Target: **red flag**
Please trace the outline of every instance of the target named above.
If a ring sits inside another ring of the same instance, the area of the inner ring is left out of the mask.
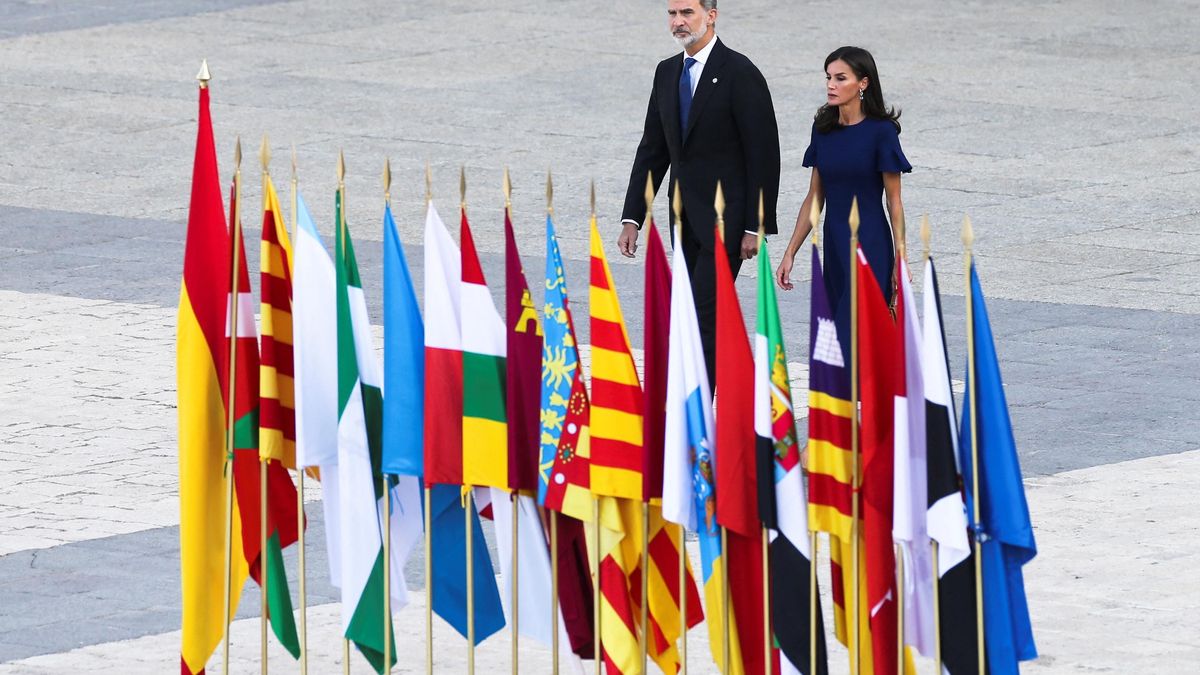
[[[537,311],[531,296],[518,251],[510,217],[506,208],[505,216],[507,357],[506,365],[507,385],[508,481],[510,489],[537,492],[539,455],[541,364],[543,334]]]
[[[893,675],[897,673],[896,644],[897,626],[895,568],[892,532],[894,441],[894,409],[896,397],[904,394],[904,362],[902,325],[894,320],[866,257],[860,247],[857,254],[859,361],[861,389],[863,475],[861,485],[867,591],[867,606],[870,610],[871,643],[875,675]]]
[[[644,336],[644,387],[643,500],[661,499],[662,495],[667,379],[671,290],[671,273],[660,237],[652,220],[649,229],[645,281]]]
[[[754,359],[747,336],[725,245],[718,230],[714,249],[716,274],[717,319],[716,350],[719,355],[716,366],[716,490],[718,523],[728,529],[728,549],[726,553],[730,579],[732,609],[746,673],[750,675],[773,672],[763,660],[763,592],[761,538],[762,532],[757,505],[757,438],[754,425]]]

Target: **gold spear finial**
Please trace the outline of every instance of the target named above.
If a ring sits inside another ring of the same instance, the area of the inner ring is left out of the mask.
[[[267,174],[271,156],[268,135],[264,133],[260,146],[260,159],[262,164],[263,172]]]
[[[428,207],[432,200],[432,176],[430,162],[427,160],[425,176],[426,182],[426,202]]]
[[[856,195],[852,200],[851,210],[849,216],[849,225],[852,237],[857,237],[860,224],[860,219],[857,199]]]
[[[962,234],[962,242],[969,253],[972,249],[974,238],[973,229],[969,215],[964,215]]]
[[[390,203],[390,188],[392,179],[390,165],[390,158],[385,158],[385,165],[383,171],[382,179],[385,195],[385,201]]]
[[[551,171],[548,168],[547,174],[546,189],[547,211],[549,214],[553,214],[553,187]]]
[[[200,69],[196,77],[199,83],[199,87],[202,89],[207,89],[211,76],[206,59],[203,59]]]
[[[596,216],[596,206],[595,183],[593,178],[590,183],[590,214],[593,220]]]
[[[466,198],[465,200],[466,190],[465,165],[460,165],[460,206],[464,211],[466,208]]]
[[[235,170],[240,171],[240,168],[242,160],[242,151],[241,146],[240,135],[236,136],[235,149],[235,154],[234,158],[235,164]]]
[[[920,235],[923,245],[923,258],[927,260],[930,256],[931,230],[928,214],[923,214],[921,220]]]
[[[810,223],[812,234],[812,243],[814,247],[819,246],[820,234],[820,207],[818,203],[818,198],[814,195],[810,203]]]
[[[674,193],[672,197],[672,209],[674,216],[675,223],[681,226],[682,212],[682,202],[679,179],[676,179],[674,183]]]
[[[337,169],[338,185],[339,189],[345,188],[344,187],[345,165],[343,152],[340,148],[337,163]]]
[[[502,188],[503,190],[505,201],[505,208],[507,211],[511,211],[511,193],[512,189],[510,175],[508,167],[505,166],[503,174]]]
[[[715,193],[714,206],[716,213],[717,227],[718,235],[724,242],[724,222],[723,215],[725,208],[725,201],[722,184],[720,180],[718,180]]]
[[[653,178],[652,171],[648,171],[647,174],[644,194],[646,206],[646,217],[643,226],[649,225],[652,219],[652,209],[654,197]]]

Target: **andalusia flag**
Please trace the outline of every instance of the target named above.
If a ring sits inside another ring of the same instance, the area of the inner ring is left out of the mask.
[[[345,637],[353,641],[377,672],[383,673],[384,631],[392,631],[384,622],[385,611],[383,593],[385,572],[380,521],[381,493],[379,468],[381,461],[382,397],[380,369],[373,351],[368,316],[352,243],[344,223],[342,197],[339,191],[336,203],[338,229],[335,233],[338,389],[338,459],[339,535],[341,554],[342,623]]]

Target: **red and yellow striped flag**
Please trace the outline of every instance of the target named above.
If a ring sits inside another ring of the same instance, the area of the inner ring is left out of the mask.
[[[284,224],[276,191],[269,176],[264,175],[264,213],[260,253],[261,277],[260,448],[260,458],[280,461],[289,469],[295,469],[295,421],[292,310],[292,251],[287,230]]]

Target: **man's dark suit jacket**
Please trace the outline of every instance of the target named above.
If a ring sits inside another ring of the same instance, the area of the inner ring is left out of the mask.
[[[646,215],[645,190],[647,171],[652,171],[656,193],[669,165],[671,170],[671,199],[676,178],[680,182],[685,226],[690,227],[706,250],[710,250],[715,222],[714,196],[718,178],[722,183],[725,199],[726,243],[731,252],[739,249],[743,233],[758,228],[758,190],[764,190],[765,233],[777,233],[776,212],[780,174],[780,153],[778,127],[769,90],[763,75],[747,57],[726,47],[719,39],[715,42],[694,93],[686,129],[680,130],[678,89],[684,58],[680,53],[657,64],[642,138],[636,152],[622,218],[642,223]]]

